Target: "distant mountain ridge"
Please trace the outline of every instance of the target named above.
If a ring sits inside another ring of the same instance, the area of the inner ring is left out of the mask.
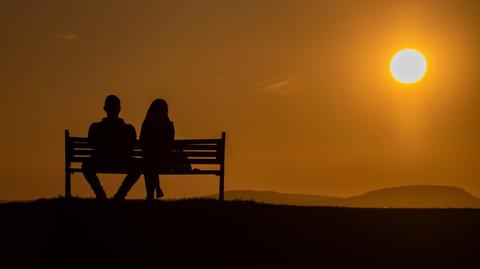
[[[316,195],[296,194],[282,193],[271,191],[235,190],[225,192],[225,200],[252,200],[263,203],[308,206],[330,206],[353,207],[369,207],[382,208],[386,207],[399,208],[480,208],[480,199],[460,188],[449,186],[427,185],[412,185],[406,186],[394,187],[371,191],[361,195],[344,198],[338,197]],[[212,195],[208,197],[216,197],[216,195]]]

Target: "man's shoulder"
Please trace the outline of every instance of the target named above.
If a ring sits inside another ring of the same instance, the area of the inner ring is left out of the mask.
[[[130,133],[135,132],[135,127],[131,124],[126,123],[121,119],[117,119],[117,120],[113,122],[104,119],[101,121],[92,123],[90,126],[90,130],[94,132],[109,132],[109,130],[114,130],[122,132],[126,132]]]
[[[105,121],[105,119],[99,120],[101,121],[91,123],[90,128],[88,128],[92,131],[102,132],[104,131],[112,128],[112,125]]]
[[[127,123],[124,123],[124,128],[125,132],[131,135],[136,137],[136,131],[135,127],[131,124]]]
[[[92,123],[91,124],[89,128],[91,129],[95,129],[98,128],[101,124],[101,122],[94,122]]]
[[[123,122],[125,126],[132,127],[133,127],[133,125],[124,121],[125,122]]]
[[[126,128],[130,131],[131,131],[135,132],[136,131],[134,126],[131,124],[126,124]]]

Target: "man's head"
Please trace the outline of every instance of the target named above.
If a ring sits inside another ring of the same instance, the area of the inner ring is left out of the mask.
[[[117,96],[113,95],[110,95],[106,97],[104,106],[104,110],[107,114],[107,117],[110,118],[118,118],[119,113],[121,109],[120,100]]]

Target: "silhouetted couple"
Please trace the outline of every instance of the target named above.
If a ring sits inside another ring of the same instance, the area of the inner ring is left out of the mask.
[[[136,132],[133,126],[124,122],[119,116],[121,108],[120,99],[114,95],[109,95],[105,100],[104,110],[108,116],[101,121],[94,123],[90,126],[88,134],[88,143],[94,147],[94,153],[91,158],[84,162],[82,168],[84,176],[98,199],[107,199],[106,194],[97,176],[97,172],[124,171],[127,175],[113,198],[118,199],[124,199],[129,191],[140,177],[143,169],[146,189],[146,196],[148,200],[154,199],[155,191],[157,199],[165,196],[160,188],[159,173],[163,170],[168,170],[169,162],[172,158],[172,146],[175,132],[173,123],[168,116],[168,106],[165,100],[157,99],[150,105],[141,129],[140,140],[144,156],[143,160],[133,158],[131,154],[136,144]]]

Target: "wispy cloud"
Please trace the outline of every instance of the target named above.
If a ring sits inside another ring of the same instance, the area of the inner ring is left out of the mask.
[[[77,40],[78,38],[79,37],[75,34],[71,33],[67,34],[61,34],[57,35],[57,38],[65,40]]]
[[[289,76],[291,77],[283,78],[271,79],[257,84],[257,86],[268,92],[272,93],[273,94],[284,95],[292,91],[292,84],[295,80],[295,76]]]

